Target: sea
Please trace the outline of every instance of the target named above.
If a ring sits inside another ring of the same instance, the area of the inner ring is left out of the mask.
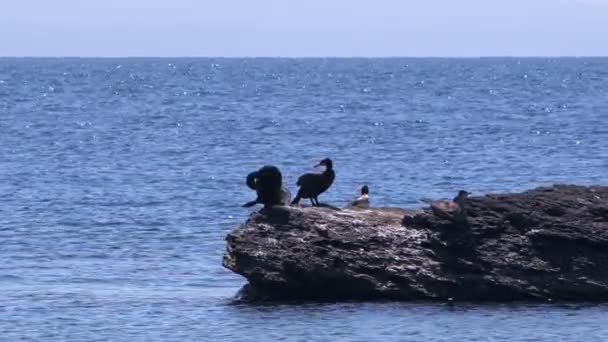
[[[558,183],[608,185],[608,58],[481,58],[459,59],[423,58],[350,59],[330,58],[291,59],[275,58],[136,58],[110,59],[48,58],[0,58],[0,341],[607,341],[608,305],[583,303],[526,304],[413,302],[281,303],[245,303],[234,299],[246,280],[221,266],[226,234],[239,227],[256,208],[241,208],[256,195],[245,184],[246,175],[264,165],[279,166],[285,186],[294,194],[296,179],[325,157],[333,160],[337,180],[319,200],[340,207],[356,196],[361,185],[369,185],[371,205],[421,208],[431,199],[449,198],[462,188],[478,196],[490,193],[515,192]]]

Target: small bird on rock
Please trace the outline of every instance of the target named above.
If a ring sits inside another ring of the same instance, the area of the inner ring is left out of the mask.
[[[467,218],[468,200],[467,196],[470,194],[462,189],[452,201],[435,201],[431,203],[431,208],[434,214],[438,217],[444,218],[454,222],[466,222]]]
[[[360,191],[360,196],[359,196],[354,200],[350,203],[350,207],[363,208],[368,208],[369,206],[369,189],[367,185],[362,186],[362,187]]]

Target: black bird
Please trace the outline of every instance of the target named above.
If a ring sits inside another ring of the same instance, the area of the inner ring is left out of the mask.
[[[292,203],[293,204],[298,204],[301,198],[309,198],[313,206],[319,206],[318,195],[326,191],[332,184],[335,177],[335,173],[333,169],[333,164],[331,159],[327,158],[323,160],[314,167],[325,166],[325,171],[320,174],[307,173],[299,177],[297,184],[300,187],[298,192]]]
[[[282,176],[278,168],[274,166],[264,166],[257,171],[251,173],[247,176],[246,181],[248,187],[257,192],[257,198],[253,201],[247,203],[242,207],[250,207],[256,204],[264,204],[264,207],[269,207],[273,205],[282,204],[283,200],[282,181]]]

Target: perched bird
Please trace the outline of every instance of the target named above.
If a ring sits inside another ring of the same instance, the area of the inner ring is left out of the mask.
[[[296,196],[292,202],[292,204],[298,204],[301,198],[309,198],[313,206],[319,206],[318,195],[326,191],[332,184],[335,177],[335,173],[333,169],[333,163],[331,159],[327,158],[323,160],[314,167],[325,166],[325,171],[320,174],[308,173],[299,177],[297,184],[300,187]]]
[[[282,186],[282,176],[278,168],[273,166],[263,166],[262,168],[249,174],[246,179],[246,183],[248,187],[257,192],[257,197],[256,199],[245,204],[243,207],[250,207],[256,204],[263,204],[265,208],[273,205],[284,204],[283,200],[286,195],[288,199],[290,197],[289,192],[285,195]]]
[[[470,194],[462,189],[455,198],[451,201],[435,201],[431,203],[431,208],[434,214],[438,217],[444,218],[454,222],[466,222],[467,218],[467,208],[468,210],[467,196]]]
[[[360,196],[359,196],[354,200],[350,203],[350,207],[364,208],[368,208],[369,206],[369,189],[367,185],[363,185],[360,191]]]

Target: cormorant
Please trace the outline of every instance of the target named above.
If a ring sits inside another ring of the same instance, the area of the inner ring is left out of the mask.
[[[264,166],[258,170],[249,174],[246,179],[246,183],[248,187],[257,192],[257,198],[253,201],[247,203],[242,207],[250,207],[259,203],[264,205],[264,207],[269,207],[273,205],[282,204],[285,197],[282,188],[282,176],[278,168],[274,166]],[[290,197],[289,192],[286,197]]]
[[[465,222],[467,218],[467,210],[468,208],[467,197],[469,194],[467,191],[461,190],[455,198],[451,201],[436,201],[431,203],[431,208],[433,212],[436,216],[440,217],[456,222]]]
[[[367,185],[365,185],[360,189],[361,193],[359,197],[358,197],[353,201],[350,204],[351,207],[364,208],[368,208],[369,206],[369,189]]]
[[[331,159],[327,158],[323,160],[314,167],[325,166],[325,171],[320,174],[307,173],[299,177],[297,184],[300,188],[296,196],[292,202],[292,204],[298,204],[301,198],[309,198],[313,206],[319,206],[318,195],[326,191],[332,184],[335,177],[335,173],[333,169],[333,164]]]

